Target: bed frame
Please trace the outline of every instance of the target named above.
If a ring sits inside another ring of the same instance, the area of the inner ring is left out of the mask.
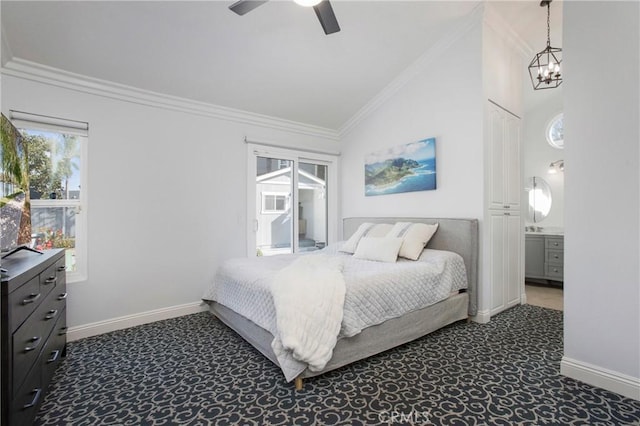
[[[295,379],[295,386],[298,390],[302,388],[302,379],[319,375],[411,341],[457,321],[469,318],[477,313],[478,242],[478,221],[473,219],[429,218],[374,218],[358,217],[343,219],[343,236],[345,240],[356,231],[359,225],[366,222],[379,223],[394,223],[400,221],[439,224],[438,230],[428,244],[427,248],[452,251],[462,255],[465,264],[468,281],[468,291],[450,297],[438,303],[365,329],[356,336],[339,339],[334,349],[332,358],[322,371],[312,372],[307,369]],[[280,366],[270,344],[274,337],[271,333],[221,304],[210,302],[210,311],[224,323],[236,332],[276,365]]]

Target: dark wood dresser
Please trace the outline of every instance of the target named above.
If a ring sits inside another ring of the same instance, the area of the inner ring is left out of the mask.
[[[56,368],[65,354],[66,344],[66,287],[65,252],[61,249],[47,250],[42,254],[22,250],[2,259],[2,268],[8,271],[2,274],[1,285],[1,421],[2,425],[20,426],[32,425],[47,387]]]

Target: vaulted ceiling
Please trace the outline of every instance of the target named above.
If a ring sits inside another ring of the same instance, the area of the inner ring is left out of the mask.
[[[339,33],[325,35],[312,9],[301,7],[291,1],[270,1],[244,16],[238,16],[229,10],[230,1],[12,1],[2,0],[1,11],[4,61],[18,58],[70,72],[155,92],[337,130],[398,75],[468,16],[480,2],[473,1],[333,1],[332,5],[341,28]],[[540,51],[546,41],[546,10],[539,7],[539,1],[497,1],[490,4],[525,42]],[[561,7],[553,3],[552,16],[555,32],[561,21]]]

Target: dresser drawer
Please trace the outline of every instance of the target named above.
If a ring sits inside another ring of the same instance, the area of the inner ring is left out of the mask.
[[[550,249],[546,250],[546,262],[551,264],[562,265],[563,263],[563,254],[564,254],[562,250],[553,250]]]
[[[550,279],[556,279],[556,277],[559,281],[563,281],[563,266],[559,265],[545,264],[545,275]]]
[[[67,292],[66,291],[66,283],[63,281],[60,285],[60,280],[55,288],[53,292],[48,296],[47,301],[50,310],[56,310],[60,312],[66,307]]]
[[[42,381],[44,388],[48,384],[63,356],[64,349],[66,344],[66,311],[62,311],[56,323],[52,333],[43,351],[41,360],[43,368],[42,369]]]
[[[14,333],[12,341],[13,365],[13,388],[14,392],[20,387],[25,378],[28,371],[30,370],[41,351],[55,324],[61,312],[51,309],[47,299],[38,308],[20,328]]]
[[[65,263],[66,259],[63,255],[55,264],[56,270],[56,275],[57,279],[56,286],[65,285],[66,285],[66,265]]]
[[[58,280],[57,265],[53,264],[40,274],[40,285],[43,296],[46,295],[55,288],[56,284]]]
[[[39,278],[36,276],[9,295],[9,311],[11,314],[11,331],[13,331],[19,327],[24,321],[35,309],[42,300],[43,296],[40,290],[40,285]]]
[[[40,368],[36,367],[32,369],[24,383],[14,394],[12,405],[10,425],[14,426],[24,426],[31,425],[39,407],[44,397],[44,387],[42,381],[41,372]]]
[[[563,250],[564,248],[564,238],[562,237],[555,238],[553,237],[546,237],[545,240],[545,248],[550,249],[556,249]]]

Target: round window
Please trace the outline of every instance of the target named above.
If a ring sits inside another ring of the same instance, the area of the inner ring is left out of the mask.
[[[546,130],[546,138],[549,144],[553,147],[557,149],[564,149],[563,130],[563,113],[560,113],[553,118],[549,123]]]

